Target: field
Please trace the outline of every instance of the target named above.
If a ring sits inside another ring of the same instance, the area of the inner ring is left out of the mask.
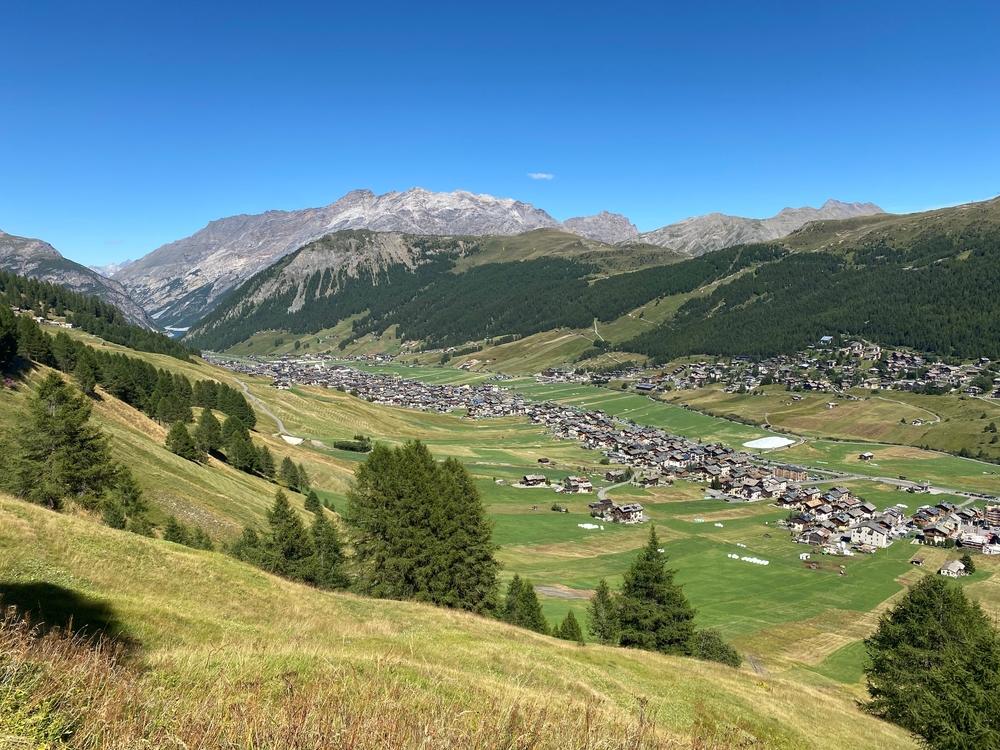
[[[771,424],[776,428],[807,436],[903,444],[956,453],[963,448],[973,454],[983,451],[991,457],[1000,457],[1000,442],[991,442],[996,434],[988,431],[989,424],[1000,420],[1000,404],[986,399],[952,394],[933,396],[903,392],[876,394],[861,390],[852,391],[850,400],[831,394],[789,393],[779,386],[762,387],[749,394],[728,393],[715,386],[692,390],[674,391],[666,397],[672,403],[684,404],[709,414]]]
[[[914,748],[902,731],[861,714],[850,696],[829,680],[823,685],[648,653],[570,644],[480,618],[419,605],[324,593],[268,576],[218,553],[200,552],[132,535],[0,497],[0,588],[8,599],[34,609],[42,601],[49,616],[64,616],[111,628],[126,638],[134,654],[129,663],[110,665],[84,647],[52,648],[31,689],[50,691],[55,711],[83,711],[78,740],[96,736],[100,747],[123,747],[145,735],[155,747],[233,746],[305,748],[320,744],[364,749],[380,747],[525,748],[811,748]],[[18,720],[19,692],[0,692],[0,726],[8,735],[37,737],[46,724]],[[34,671],[33,652],[5,626],[0,634],[9,648]],[[823,721],[816,722],[816,706],[822,706]]]

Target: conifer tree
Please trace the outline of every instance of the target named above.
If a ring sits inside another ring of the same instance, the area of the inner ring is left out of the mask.
[[[91,397],[95,395],[98,381],[98,372],[93,359],[90,355],[85,353],[84,355],[79,357],[73,371],[73,375],[81,390],[84,394]]]
[[[188,530],[185,525],[178,521],[176,517],[171,515],[168,519],[164,528],[163,536],[163,540],[184,545],[188,545],[190,541],[190,535]]]
[[[322,505],[318,496],[315,491],[310,490],[304,502],[304,508],[308,511],[319,514],[322,514]]]
[[[226,445],[226,456],[229,463],[236,469],[249,473],[255,473],[259,467],[259,454],[249,438],[240,433],[236,433]]]
[[[204,454],[199,450],[191,436],[184,422],[178,421],[173,424],[168,433],[166,439],[166,447],[172,452],[185,459],[193,461],[199,461],[204,458]]]
[[[205,408],[200,415],[193,434],[193,438],[197,447],[205,453],[210,454],[219,452],[223,445],[221,425],[210,409]]]
[[[974,561],[970,553],[965,552],[960,559],[960,561],[964,566],[967,573],[971,574],[976,572],[976,566]]]
[[[12,311],[5,305],[0,305],[0,371],[4,370],[12,363],[17,351],[17,326],[15,317]]]
[[[266,445],[261,445],[258,451],[258,471],[263,477],[274,480],[276,472],[274,459],[272,453]]]
[[[347,583],[343,570],[343,554],[338,532],[335,526],[320,512],[314,519],[311,531],[313,550],[311,580],[317,586],[323,588],[344,588]]]
[[[574,613],[571,609],[557,629],[555,634],[562,639],[572,641],[582,645],[585,643],[582,630]]]
[[[240,436],[249,440],[249,433],[246,427],[241,421],[236,418],[228,415],[222,424],[221,435],[223,445],[229,445],[234,436]]]
[[[369,594],[387,598],[416,599],[450,607],[485,612],[495,606],[496,574],[497,569],[481,499],[464,469],[458,462],[436,463],[424,444],[413,442],[395,449],[377,445],[357,470],[345,519],[351,530],[359,576],[358,587]]]
[[[299,492],[305,494],[310,491],[310,479],[304,467],[300,462],[297,467],[297,474],[296,487]]]
[[[520,578],[516,573],[509,585],[502,612],[503,619],[511,624],[545,634],[549,633],[549,627],[542,612],[540,602],[532,584],[528,580]]]
[[[978,603],[969,601],[960,587],[938,576],[927,576],[912,588],[890,612],[882,616],[876,633],[865,641],[869,662],[866,672],[870,701],[866,707],[871,713],[901,726],[922,738],[928,746],[937,750],[965,750],[1000,747],[1000,637]]]
[[[619,645],[619,630],[616,607],[609,587],[605,579],[602,579],[588,605],[589,633],[599,642],[606,645]]]
[[[111,498],[105,498],[102,507],[102,520],[109,527],[117,529],[125,529],[127,524],[127,519],[123,509],[120,504]]]
[[[188,543],[192,548],[210,551],[215,548],[211,539],[201,526],[195,526],[191,531]]]
[[[309,573],[308,567],[313,551],[311,541],[299,516],[291,507],[284,492],[279,489],[275,496],[275,502],[268,513],[269,535],[263,540],[261,565],[270,572],[292,578],[301,579],[307,578]]]
[[[280,483],[286,487],[293,490],[298,488],[299,476],[298,470],[293,461],[286,455],[281,461],[277,476]]]
[[[13,494],[52,508],[58,508],[64,498],[72,497],[90,507],[96,504],[98,498],[111,486],[115,473],[106,438],[99,429],[90,423],[91,404],[54,372],[41,381],[25,410],[19,413],[17,428],[5,449],[7,470],[0,472],[0,483]]]
[[[649,542],[625,574],[621,592],[617,598],[617,613],[620,630],[619,645],[667,653],[689,654],[694,630],[693,622],[694,612],[680,588],[673,580],[674,572],[666,567],[666,557],[659,550],[659,542],[654,528],[650,529]]]

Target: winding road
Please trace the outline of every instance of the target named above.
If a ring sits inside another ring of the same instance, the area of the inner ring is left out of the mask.
[[[233,379],[241,388],[244,394],[253,404],[256,408],[269,417],[276,423],[279,434],[290,434],[281,418],[274,414],[266,404],[252,393],[246,383],[234,377]]]

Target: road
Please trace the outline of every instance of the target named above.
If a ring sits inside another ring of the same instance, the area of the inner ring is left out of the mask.
[[[290,434],[281,418],[274,414],[264,402],[251,393],[247,384],[237,378],[232,378],[241,388],[244,394],[252,403],[254,407],[272,419],[277,425],[279,434]]]
[[[607,499],[606,494],[610,491],[623,486],[630,484],[631,480],[628,480],[605,487],[598,488],[597,497],[599,501],[603,501]]]

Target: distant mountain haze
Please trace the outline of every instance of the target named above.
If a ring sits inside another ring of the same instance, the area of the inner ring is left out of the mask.
[[[194,234],[161,247],[114,272],[114,278],[122,282],[157,323],[164,326],[190,326],[215,307],[225,293],[284,256],[314,240],[337,230],[362,229],[418,235],[514,235],[537,229],[555,228],[608,244],[637,242],[661,246],[692,256],[738,242],[760,241],[783,236],[813,219],[838,218],[881,212],[877,206],[829,201],[821,208],[786,209],[772,219],[747,219],[716,214],[691,219],[642,235],[626,216],[606,212],[559,221],[543,210],[522,201],[460,191],[440,193],[417,188],[378,195],[368,190],[354,190],[326,207],[233,216],[213,221]]]
[[[75,292],[94,295],[119,308],[132,323],[152,328],[153,323],[120,282],[107,278],[95,271],[65,258],[52,245],[39,239],[16,236],[0,231],[0,269],[20,275],[64,286]]]

